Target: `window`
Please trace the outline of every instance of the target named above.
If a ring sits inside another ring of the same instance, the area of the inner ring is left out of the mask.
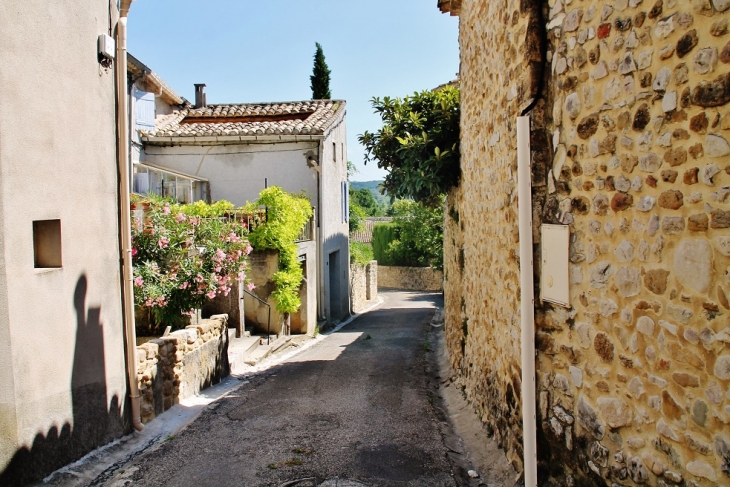
[[[54,220],[43,220],[33,221],[34,268],[58,268],[62,267],[61,238],[61,224],[59,219]]]
[[[133,173],[133,192],[138,194],[145,195],[149,193],[165,197],[171,197],[176,199],[181,203],[191,203],[200,200],[207,200],[207,183],[203,180],[198,180],[140,164],[134,164]]]
[[[333,162],[337,162],[336,151],[336,143],[333,142],[333,149],[332,147],[333,153]]]
[[[341,184],[341,193],[342,197],[341,199],[342,205],[341,203],[342,213],[342,222],[346,223],[349,222],[349,190],[347,181],[343,181]]]

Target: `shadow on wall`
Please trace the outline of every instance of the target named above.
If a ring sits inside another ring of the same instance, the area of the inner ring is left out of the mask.
[[[4,471],[0,472],[0,486],[18,486],[42,479],[53,471],[78,459],[90,451],[119,437],[129,429],[129,423],[117,395],[107,404],[106,375],[105,371],[103,325],[100,321],[100,307],[86,309],[87,279],[84,274],[78,279],[73,298],[77,316],[77,326],[71,385],[73,417],[72,423],[67,422],[59,429],[54,425],[46,434],[38,433],[31,447],[24,446],[16,452]],[[47,353],[57,353],[50,351],[41,351]],[[19,410],[24,405],[18,404]]]

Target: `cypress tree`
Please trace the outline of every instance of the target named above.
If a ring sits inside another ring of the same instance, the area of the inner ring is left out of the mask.
[[[326,63],[322,47],[319,43],[316,43],[316,51],[314,57],[313,73],[310,77],[312,93],[312,99],[331,99],[331,94],[329,85],[330,81],[330,71]]]

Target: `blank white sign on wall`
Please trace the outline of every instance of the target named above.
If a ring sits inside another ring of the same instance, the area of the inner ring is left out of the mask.
[[[566,307],[570,307],[569,280],[569,246],[570,236],[569,225],[558,225],[542,224],[541,232],[541,300],[557,304]]]

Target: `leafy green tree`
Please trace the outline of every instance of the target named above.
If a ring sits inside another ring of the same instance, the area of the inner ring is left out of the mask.
[[[378,167],[388,171],[384,183],[385,191],[394,198],[409,198],[431,207],[441,202],[441,196],[458,183],[460,175],[459,161],[460,157],[459,140],[460,97],[458,87],[448,86],[436,91],[425,91],[401,98],[372,98],[372,106],[383,121],[383,127],[375,133],[365,132],[357,138],[365,147],[365,162],[377,161]]]
[[[430,208],[410,200],[401,200],[394,203],[393,208],[394,218],[392,223],[396,228],[396,237],[388,246],[387,253],[397,265],[412,266],[430,266],[441,269],[443,265],[443,197],[440,197],[440,204]]]
[[[378,216],[382,214],[382,209],[372,194],[368,189],[364,188],[356,190],[350,188],[350,202],[355,204],[364,210],[367,216]]]
[[[313,73],[310,77],[312,93],[312,100],[318,100],[331,99],[330,85],[330,75],[331,73],[325,60],[322,47],[319,43],[316,43],[316,51],[314,57]]]

